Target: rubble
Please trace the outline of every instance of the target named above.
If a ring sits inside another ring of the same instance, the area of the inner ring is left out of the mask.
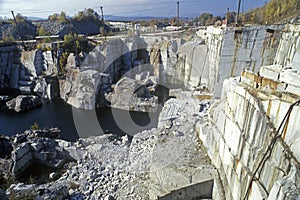
[[[150,79],[139,81],[125,77],[124,77],[115,84],[113,92],[106,95],[107,100],[110,102],[110,106],[116,108],[133,111],[148,112],[158,112],[158,97],[151,94],[149,89],[154,87],[155,83]]]
[[[23,184],[11,185],[6,192],[7,196],[12,197],[11,195],[22,197],[23,193],[38,199],[60,197],[76,198],[115,199],[155,199],[167,195],[174,195],[172,191],[202,183],[208,187],[205,191],[211,194],[212,185],[206,184],[206,180],[213,180],[215,176],[212,167],[204,149],[200,147],[194,128],[196,122],[204,113],[199,113],[199,100],[185,97],[192,97],[192,92],[177,91],[178,98],[167,101],[166,105],[177,104],[178,109],[173,111],[177,118],[173,120],[174,125],[167,130],[161,124],[157,127],[137,134],[131,139],[126,136],[120,137],[110,134],[86,138],[82,138],[75,142],[69,142],[58,139],[51,139],[53,134],[56,130],[48,130],[52,134],[41,135],[42,130],[30,131],[14,136],[12,155],[13,172],[18,173],[34,158],[45,165],[47,164],[57,169],[61,164],[67,162],[63,158],[74,159],[74,163],[68,167],[64,173],[50,173],[51,182],[39,186]],[[169,109],[164,109],[159,121],[164,121],[165,112]]]
[[[15,176],[18,176],[24,172],[27,167],[35,163],[38,163],[45,166],[48,166],[54,169],[58,169],[65,163],[73,160],[63,148],[59,146],[58,142],[54,141],[53,138],[57,138],[60,134],[60,130],[56,128],[52,128],[45,130],[28,130],[21,134],[17,134],[9,140],[4,138],[2,140],[2,144],[8,148],[2,151],[1,162],[1,173],[12,174]],[[11,167],[7,167],[8,164]]]
[[[30,110],[36,107],[42,106],[41,105],[42,103],[40,98],[36,96],[32,95],[20,95],[15,98],[11,100],[6,102],[6,105],[9,110],[12,110],[16,112],[22,112]]]

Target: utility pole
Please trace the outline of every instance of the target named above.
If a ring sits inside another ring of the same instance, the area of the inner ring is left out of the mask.
[[[226,27],[229,23],[230,15],[229,11],[230,13],[230,9],[231,8],[227,7],[226,20]]]
[[[177,27],[179,31],[179,1],[177,1]]]
[[[26,50],[27,50],[26,46],[20,32],[21,32],[18,26],[18,24],[15,16],[13,11],[11,11],[13,17],[16,24],[17,29],[22,43],[22,45],[25,51]]]
[[[103,30],[105,38],[106,41],[106,32],[104,24],[104,17],[103,12],[103,8],[101,5],[100,10],[101,8],[101,12],[102,20],[101,18]]]
[[[226,16],[227,20],[229,17],[230,12],[229,14],[230,10],[230,9],[231,8],[227,7],[227,11]]]
[[[240,18],[239,20],[240,11],[241,1],[242,0],[238,0],[238,10],[236,18],[236,26],[238,26]]]
[[[102,23],[104,21],[103,12],[103,7],[102,6],[100,7],[101,11],[101,17]]]

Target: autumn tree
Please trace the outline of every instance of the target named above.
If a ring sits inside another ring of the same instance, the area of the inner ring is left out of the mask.
[[[77,15],[73,18],[78,21],[91,20],[98,21],[99,17],[98,13],[93,10],[94,9],[89,8],[82,11],[79,11]]]
[[[38,30],[38,35],[41,36],[49,36],[52,34],[47,31],[42,27],[41,26]]]
[[[59,14],[57,13],[55,13],[49,16],[48,17],[49,22],[50,21],[54,21],[58,20],[59,16]]]
[[[48,20],[51,21],[59,21],[61,23],[66,23],[68,20],[65,12],[63,11],[62,10],[60,14],[56,13],[53,14],[48,16]]]
[[[227,12],[226,15],[227,23],[230,24],[234,23],[235,22],[237,13],[235,12]]]
[[[295,17],[299,15],[299,12],[300,0],[271,0],[263,6],[264,7],[254,9],[249,11],[244,14],[245,18],[245,22],[250,23],[271,23],[282,22]]]
[[[15,16],[17,22],[20,23],[27,21],[27,17],[23,16],[19,13]]]
[[[213,17],[214,16],[210,13],[203,13],[199,16],[198,20],[200,20],[197,22],[201,23],[199,24],[203,26],[205,25],[209,25],[212,20],[211,20]]]
[[[62,11],[58,17],[58,20],[62,23],[66,23],[68,21],[67,18],[66,13]]]

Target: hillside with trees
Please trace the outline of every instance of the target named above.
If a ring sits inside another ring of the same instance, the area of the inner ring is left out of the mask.
[[[31,21],[27,19],[27,17],[20,15],[22,14],[17,14],[15,18],[17,23],[12,19],[10,19],[6,21],[1,21],[0,26],[0,40],[2,40],[6,42],[11,42],[17,40],[26,39],[24,40],[34,39],[37,33],[37,27],[31,23]]]
[[[242,15],[242,20],[244,23],[265,24],[281,23],[285,23],[289,20],[299,16],[300,12],[300,0],[270,0],[270,1],[263,6],[264,7],[254,9],[247,12]]]
[[[241,14],[239,18],[239,22],[243,24],[280,24],[289,22],[290,23],[300,23],[300,0],[269,0],[264,6],[257,8],[249,10],[246,12]],[[213,25],[220,20],[228,19],[227,20],[228,25],[235,25],[236,18],[237,12],[227,12],[226,15],[222,17],[218,16],[214,16],[209,13],[202,13],[199,17],[194,18],[193,22],[199,26]]]

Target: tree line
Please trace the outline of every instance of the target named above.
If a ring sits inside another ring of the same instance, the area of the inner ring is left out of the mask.
[[[7,41],[13,41],[20,38],[17,36],[24,33],[17,33],[25,27],[26,29],[31,28],[31,34],[33,35],[27,35],[22,37],[25,39],[33,39],[36,35],[43,36],[48,36],[52,34],[39,25],[39,23],[34,23],[37,25],[33,25],[33,23],[27,17],[22,15],[18,13],[15,17],[16,19],[17,25],[13,19],[0,19],[0,26],[4,27],[0,27],[1,34],[2,38],[0,38],[0,40]],[[65,12],[55,13],[48,16],[47,20],[51,22],[53,22],[65,24],[70,22],[71,21],[76,22],[89,21],[94,23],[99,26],[100,26],[101,23],[99,19],[100,18],[98,14],[92,9],[89,8],[82,11],[80,11],[73,17],[69,17]],[[9,29],[5,27],[4,26],[5,25],[10,28]]]
[[[257,8],[249,10],[245,13],[241,13],[240,18],[239,16],[240,23],[257,24],[263,24],[286,23],[291,19],[300,16],[300,0],[271,0],[264,5],[264,6]],[[199,16],[193,19],[193,21],[196,25],[200,26],[215,25],[216,23],[226,19],[228,25],[235,24],[237,12],[227,12],[225,16],[221,17],[222,16],[214,16],[210,13],[203,13]]]
[[[244,14],[243,14],[242,18],[244,22],[251,23],[261,24],[282,23],[286,22],[290,19],[299,16],[299,14],[300,0],[271,0],[262,7],[251,10],[250,10]]]

